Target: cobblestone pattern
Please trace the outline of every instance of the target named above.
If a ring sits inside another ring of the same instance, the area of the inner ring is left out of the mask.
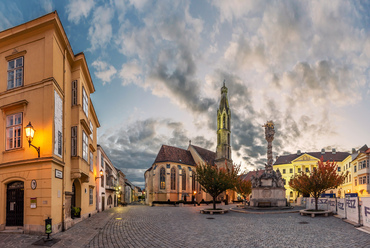
[[[79,223],[65,232],[53,235],[53,238],[62,239],[53,247],[170,247],[347,247],[370,247],[370,235],[357,230],[351,225],[335,217],[315,217],[301,216],[297,213],[273,214],[248,214],[232,212],[221,215],[205,215],[198,212],[205,207],[163,207],[129,206],[107,210]],[[42,237],[22,234],[0,234],[0,247],[34,247],[31,244]],[[308,224],[302,224],[298,222],[308,222]]]
[[[357,230],[351,225],[335,217],[319,217],[313,218],[305,216],[301,216],[297,213],[259,215],[230,212],[223,215],[205,215],[199,214],[199,210],[205,207],[186,207],[182,208],[168,207],[144,207],[129,207],[122,211],[118,211],[115,215],[89,244],[87,247],[347,247],[370,247],[370,235]],[[308,222],[308,224],[302,224],[298,222]]]

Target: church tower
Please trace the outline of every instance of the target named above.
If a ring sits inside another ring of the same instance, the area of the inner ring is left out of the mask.
[[[221,98],[219,107],[217,113],[217,139],[216,158],[215,163],[219,166],[225,165],[225,160],[227,164],[232,164],[231,153],[231,145],[230,141],[231,129],[231,121],[230,123],[231,116],[231,112],[229,106],[227,94],[228,90],[226,86],[225,87],[225,80],[221,89]]]

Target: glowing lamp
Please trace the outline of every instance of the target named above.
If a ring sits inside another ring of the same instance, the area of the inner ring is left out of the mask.
[[[30,121],[29,124],[25,127],[25,131],[26,139],[28,140],[29,146],[30,148],[31,146],[35,148],[38,153],[38,158],[40,158],[40,147],[37,147],[31,144],[33,140],[35,132],[35,131]]]

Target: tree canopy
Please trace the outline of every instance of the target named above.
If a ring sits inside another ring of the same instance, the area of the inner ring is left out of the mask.
[[[231,168],[227,168],[226,162],[225,165],[226,168],[219,168],[216,166],[207,163],[203,165],[198,165],[196,169],[196,179],[201,186],[204,191],[212,196],[213,200],[213,209],[216,209],[216,197],[226,190],[230,189],[234,189],[238,178],[238,174],[240,170],[240,166],[232,165]]]
[[[237,182],[235,187],[235,191],[239,194],[246,200],[247,196],[250,194],[251,194],[252,189],[252,185],[251,181],[244,180],[240,177],[238,177]]]
[[[317,168],[315,168],[309,173],[300,172],[302,174],[296,174],[289,182],[289,186],[293,189],[304,194],[311,195],[315,200],[315,209],[318,210],[317,201],[320,196],[327,190],[336,188],[343,184],[348,172],[338,173],[337,169],[338,167],[336,162],[332,161],[332,162],[328,161],[324,162],[322,156],[318,163]]]

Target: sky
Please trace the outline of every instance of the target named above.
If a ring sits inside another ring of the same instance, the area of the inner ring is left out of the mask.
[[[259,1],[217,0],[213,1],[129,0],[122,1],[76,0],[67,1],[27,0],[0,1],[0,31],[10,28],[56,10],[60,18],[75,54],[84,51],[96,91],[91,97],[101,125],[98,131],[98,142],[104,149],[115,166],[123,171],[131,182],[140,187],[145,187],[144,173],[153,163],[162,144],[174,146],[187,149],[189,142],[212,151],[216,150],[216,114],[220,98],[220,89],[224,80],[228,89],[229,104],[232,112],[231,123],[232,160],[247,170],[262,168],[267,160],[266,155],[267,146],[262,125],[271,119],[274,123],[276,132],[273,147],[273,156],[302,152],[316,152],[323,148],[327,150],[348,151],[370,143],[370,134],[368,128],[370,121],[370,3],[366,1]]]

